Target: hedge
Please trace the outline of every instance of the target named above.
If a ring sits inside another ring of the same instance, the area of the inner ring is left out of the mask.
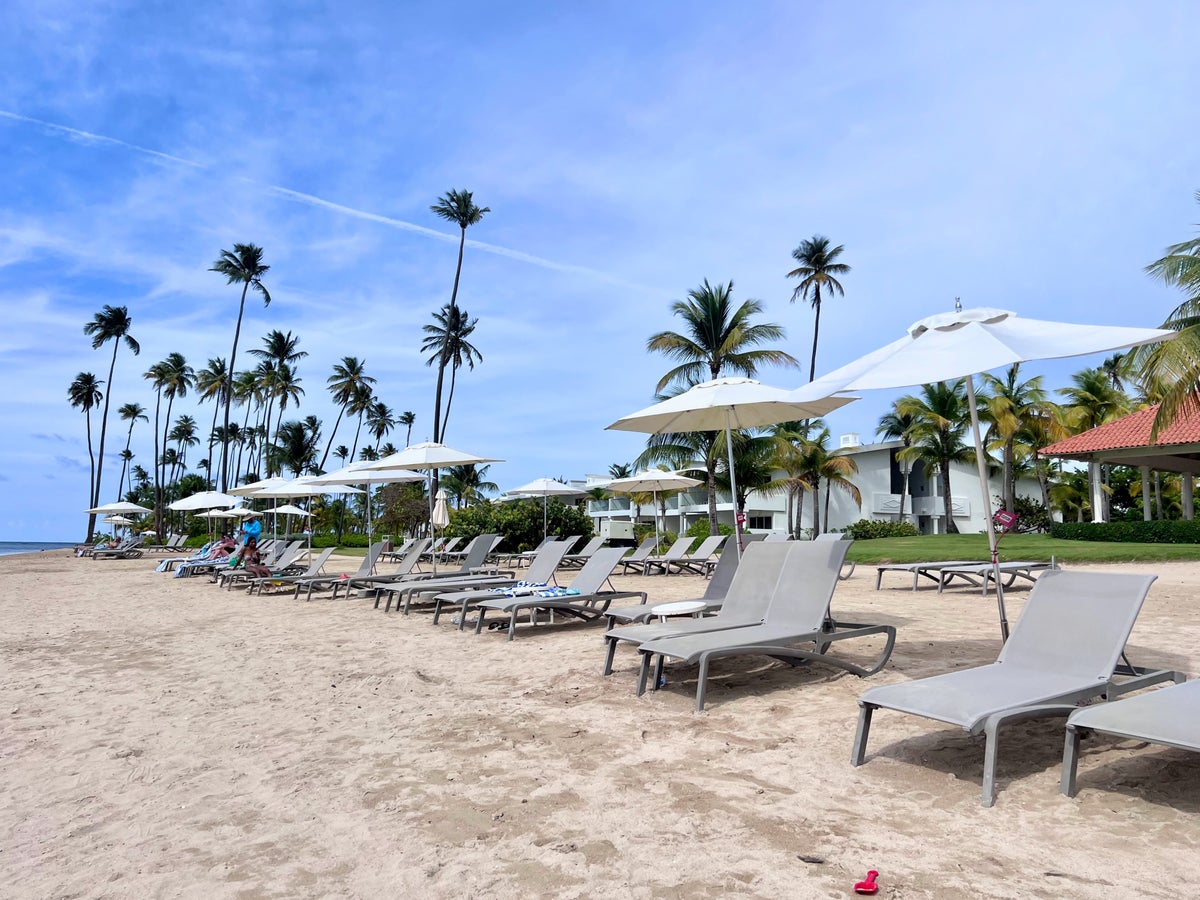
[[[1182,544],[1200,543],[1200,521],[1190,520],[1165,520],[1161,521],[1126,521],[1103,523],[1055,523],[1050,530],[1051,537],[1079,541]]]
[[[845,532],[852,538],[859,541],[879,538],[910,537],[919,536],[920,532],[916,526],[909,522],[860,519],[846,528]]]

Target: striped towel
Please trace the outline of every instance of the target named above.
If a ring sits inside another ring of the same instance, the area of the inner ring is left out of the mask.
[[[543,589],[547,587],[546,583],[539,583],[523,581],[519,581],[507,586],[490,589],[491,593],[512,597],[530,594]]]
[[[534,595],[538,597],[545,597],[549,598],[562,597],[574,595],[579,595],[579,591],[573,588],[553,587],[541,590],[534,591]]]

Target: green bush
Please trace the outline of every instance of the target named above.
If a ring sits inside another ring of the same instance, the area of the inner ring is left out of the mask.
[[[711,533],[710,522],[707,517],[702,517],[693,522],[686,532],[687,536],[695,538],[702,538],[709,537]],[[722,535],[727,536],[734,534],[734,528],[728,524],[718,523],[718,533]]]
[[[1043,533],[1049,531],[1053,523],[1051,515],[1041,503],[1029,497],[1018,495],[1015,499],[1015,512],[1019,517],[1015,527],[1016,533]],[[995,496],[993,500],[995,510],[1004,508],[1002,498]]]
[[[1069,540],[1108,542],[1185,544],[1200,543],[1200,521],[1174,520],[1158,521],[1128,521],[1104,523],[1055,523],[1050,530],[1051,537]]]
[[[487,501],[459,510],[451,510],[451,520],[444,533],[448,537],[462,537],[467,540],[483,533],[501,534],[504,538],[499,548],[505,552],[520,552],[537,546],[543,538],[543,502],[539,499],[494,504]],[[560,500],[551,499],[546,508],[546,528],[549,534],[565,536],[580,534],[589,540],[593,534],[592,520],[583,509],[565,504]]]
[[[365,548],[369,546],[368,535],[359,533],[343,533],[340,542],[335,534],[329,533],[327,534],[315,534],[312,538],[312,547],[318,549],[323,549],[329,547],[344,547]],[[382,534],[373,535],[377,541],[382,539]]]
[[[906,537],[919,536],[920,532],[916,526],[909,522],[861,519],[847,527],[845,531],[853,539],[857,541],[881,538]]]

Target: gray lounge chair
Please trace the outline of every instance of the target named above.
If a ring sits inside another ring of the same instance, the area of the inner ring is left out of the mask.
[[[860,713],[851,762],[856,766],[863,764],[873,710],[892,709],[960,726],[972,735],[985,734],[982,806],[994,804],[998,735],[1001,725],[1027,719],[1070,715],[1078,701],[1119,694],[1175,678],[1177,673],[1139,669],[1127,663],[1118,668],[1129,633],[1155,576],[1053,570],[1042,575],[1035,584],[1018,621],[995,664],[870,689],[859,699]],[[1127,682],[1115,683],[1114,674],[1131,676]]]
[[[955,578],[959,578],[974,586],[980,586],[982,595],[987,593],[989,583],[995,581],[995,570],[997,565],[1004,580],[1004,588],[1011,587],[1019,577],[1032,583],[1037,581],[1033,573],[1055,568],[1051,563],[1035,561],[1009,561],[996,564],[990,563],[963,565],[945,565],[938,569],[938,592],[942,593],[946,587],[951,585]]]
[[[435,596],[433,623],[438,624],[443,607],[460,605],[460,614],[457,623],[459,630],[463,630],[469,607],[474,603],[501,595],[512,597],[531,594],[538,590],[557,585],[556,572],[562,557],[573,543],[568,541],[552,542],[542,546],[520,580],[510,580],[506,583],[498,583],[486,588],[478,587],[442,593]]]
[[[613,600],[636,596],[645,599],[645,592],[615,591],[609,579],[616,564],[626,549],[619,546],[598,550],[573,579],[569,589],[578,593],[548,597],[535,595],[530,597],[502,598],[481,601],[475,605],[478,610],[475,632],[479,634],[483,629],[487,610],[509,613],[508,640],[513,640],[518,616],[523,612],[529,612],[531,624],[537,625],[538,612],[560,613],[586,622],[600,619]]]
[[[669,574],[671,565],[685,557],[688,551],[695,541],[693,537],[682,536],[674,542],[665,554],[656,557],[652,556],[647,558],[643,564],[643,575],[650,575],[655,570],[659,570],[664,574]]]
[[[696,634],[758,624],[764,621],[770,599],[781,573],[790,543],[764,541],[750,545],[743,551],[740,563],[736,566],[720,610],[715,616],[664,623],[639,624],[610,629],[605,635],[606,655],[603,674],[610,675],[616,649],[621,641],[637,645],[671,635]]]
[[[667,561],[668,575],[672,567],[679,573],[688,572],[707,575],[715,565],[714,555],[726,539],[724,535],[706,537],[695,550],[684,555],[677,559]]]
[[[253,577],[248,579],[247,592],[253,594],[256,586],[261,595],[264,585],[269,583],[273,586],[293,585],[302,580],[319,576],[322,572],[325,564],[336,548],[330,547],[324,549],[310,564],[306,570],[295,575],[266,576],[259,578]],[[298,593],[298,586],[293,596]]]
[[[527,566],[541,549],[550,543],[564,541],[561,537],[554,535],[546,535],[533,549],[517,552],[513,552],[502,556],[504,565],[509,567],[520,566]],[[575,536],[572,541],[577,540],[579,536]]]
[[[788,551],[762,623],[708,633],[668,636],[640,644],[641,662],[637,693],[644,694],[652,660],[656,660],[654,685],[656,690],[661,681],[663,659],[669,657],[699,665],[695,703],[697,713],[704,707],[709,667],[713,659],[745,655],[768,656],[794,666],[816,661],[865,677],[879,671],[886,664],[894,648],[896,629],[891,625],[836,622],[829,616],[829,606],[850,541],[832,542],[793,542],[783,545]],[[876,634],[886,635],[885,646],[871,664],[863,666],[827,655],[830,643]],[[798,645],[814,645],[807,649]]]
[[[1093,731],[1200,753],[1200,681],[1191,681],[1134,697],[1081,709],[1071,714],[1068,720],[1060,787],[1062,794],[1074,797],[1077,791],[1077,768],[1081,738]],[[1176,673],[1179,677],[1175,680],[1181,683],[1183,675]]]
[[[272,577],[300,574],[303,570],[300,560],[303,555],[307,553],[305,541],[297,540],[289,544],[274,563],[262,563],[271,569]],[[249,573],[242,567],[219,570],[215,572],[214,580],[219,581],[220,586],[230,591],[235,583],[247,582],[261,577]]]
[[[432,573],[411,573],[404,577],[374,585],[376,609],[383,594],[389,595],[384,611],[389,613],[394,597],[399,609],[401,599],[406,599],[403,609],[406,615],[411,601],[411,589],[417,586],[426,587],[446,585],[446,590],[451,589],[450,585],[467,587],[504,574],[511,576],[512,572],[500,573],[495,568],[483,565],[497,535],[484,533],[471,542],[471,548],[458,568]]]
[[[134,559],[141,558],[144,554],[142,547],[145,538],[135,536],[124,541],[112,548],[94,549],[91,554],[93,559]]]
[[[344,580],[365,577],[372,574],[382,551],[383,545],[382,541],[371,543],[358,569],[354,573],[346,574],[327,574],[297,581],[295,594],[297,598],[302,589],[306,591],[306,601],[311,600],[313,591],[330,589]]]
[[[582,568],[603,545],[606,539],[604,536],[597,536],[590,539],[584,547],[577,553],[571,553],[564,555],[562,562],[563,568]]]
[[[413,574],[431,539],[425,538],[416,540],[409,545],[410,549],[400,560],[393,572],[385,573],[349,576],[332,583],[332,600],[337,600],[340,589],[344,587],[348,599],[352,590],[373,590],[378,584],[398,580]],[[380,554],[381,560],[384,554]]]
[[[647,537],[629,556],[621,558],[618,564],[622,567],[622,574],[628,574],[629,567],[634,567],[640,571],[644,571],[644,564],[657,547],[660,539],[656,536]]]
[[[846,581],[853,575],[857,564],[853,561],[847,561],[843,563],[841,572],[839,574],[839,580]],[[845,539],[842,533],[825,533],[817,536],[816,541],[839,541]]]
[[[880,590],[883,574],[892,571],[907,573],[912,575],[912,590],[917,591],[919,579],[923,577],[936,583],[939,581],[938,572],[943,568],[958,566],[975,566],[991,564],[983,561],[973,560],[957,560],[951,561],[885,564],[877,566],[877,575],[876,590]]]

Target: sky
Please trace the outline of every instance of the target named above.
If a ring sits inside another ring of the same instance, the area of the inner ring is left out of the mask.
[[[0,9],[0,375],[0,540],[79,540],[86,526],[88,463],[83,416],[67,403],[67,387],[81,370],[106,380],[110,349],[94,351],[82,327],[106,304],[128,307],[141,356],[118,355],[101,501],[115,500],[124,434],[114,412],[123,402],[154,406],[144,371],[173,351],[197,368],[230,351],[239,293],[208,267],[234,242],[263,246],[271,305],[248,299],[238,361],[272,329],[300,335],[301,415],[316,414],[329,430],[338,414],[325,388],[332,366],[346,354],[363,358],[384,403],[416,414],[413,442],[431,437],[435,375],[420,352],[421,328],[450,297],[459,234],[428,209],[448,189],[470,190],[489,213],[469,231],[458,304],[479,321],[473,340],[484,360],[460,376],[445,442],[462,450],[502,459],[488,474],[504,490],[544,476],[578,478],[636,458],[646,438],[604,427],[652,402],[656,382],[672,363],[645,350],[649,335],[679,326],[670,305],[707,279],[764,304],[759,321],[781,324],[800,369],[763,369],[762,382],[789,388],[806,382],[815,320],[809,303],[792,301],[792,249],[817,233],[844,247],[845,295],[822,304],[818,376],[900,336],[914,320],[963,305],[1000,307],[1035,318],[1155,327],[1182,298],[1143,273],[1167,246],[1197,235],[1200,146],[1195,139],[1200,7],[1193,3],[719,2],[222,3],[8,0]],[[903,391],[877,391],[827,418],[832,433],[873,437],[878,418]],[[1094,358],[1028,366],[1054,389]],[[144,466],[153,459],[151,430],[139,424],[130,447]],[[189,396],[174,408],[207,424],[212,412]]]

